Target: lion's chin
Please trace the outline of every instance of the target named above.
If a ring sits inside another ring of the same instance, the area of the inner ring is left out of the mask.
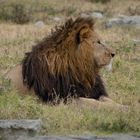
[[[112,71],[112,65],[113,59],[111,59],[109,64],[105,66],[105,69],[108,71]]]
[[[103,64],[98,65],[98,68],[102,69],[100,68],[104,68],[108,71],[111,71],[112,69],[112,62],[113,60],[111,58],[110,62],[106,63],[101,63]]]

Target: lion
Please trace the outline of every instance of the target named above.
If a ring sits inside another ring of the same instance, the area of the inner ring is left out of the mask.
[[[26,53],[24,58],[21,64],[12,69],[7,75],[13,85],[19,90],[25,93],[33,93],[45,102],[53,102],[56,98],[63,99],[64,102],[67,102],[67,99],[71,98],[76,98],[80,102],[85,102],[91,104],[110,103],[114,103],[109,97],[101,77],[100,74],[100,69],[110,64],[115,54],[109,47],[102,43],[96,32],[94,28],[94,20],[90,17],[79,17],[74,20],[72,18],[66,21],[65,25],[57,26],[54,31],[53,29],[50,35],[46,37],[41,41],[38,44],[34,45],[31,51]]]

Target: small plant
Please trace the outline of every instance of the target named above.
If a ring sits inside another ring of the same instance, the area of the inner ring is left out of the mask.
[[[5,80],[2,76],[0,79],[0,95],[3,95],[1,94],[7,92],[11,90],[10,84],[10,80],[6,79]]]
[[[24,6],[26,5],[20,4],[15,4],[11,7],[13,8],[12,13],[12,21],[14,21],[16,23],[21,24],[28,23],[29,22],[31,17],[30,14],[29,10]]]
[[[91,0],[91,2],[100,3],[98,2],[102,3],[106,3],[111,1],[109,0]]]
[[[30,7],[26,7],[28,6],[22,3],[13,3],[8,5],[6,2],[4,6],[4,4],[2,5],[0,5],[0,20],[10,21],[14,22],[18,24],[22,24],[27,23],[31,20],[31,12]]]
[[[68,7],[66,11],[65,9],[67,16],[70,16],[74,14],[76,10],[74,7]]]
[[[2,20],[6,20],[7,21],[11,16],[11,12],[9,8],[10,7],[4,7],[0,6],[0,19]]]

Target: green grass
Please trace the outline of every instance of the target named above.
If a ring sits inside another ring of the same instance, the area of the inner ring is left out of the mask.
[[[20,0],[22,1],[16,0],[2,0],[4,1],[0,1],[0,21],[5,21],[24,24],[25,23],[29,21],[30,22],[34,22],[40,20],[42,20],[46,23],[53,23],[49,21],[51,20],[49,19],[53,19],[54,16],[59,17],[63,19],[70,16],[72,17],[76,15],[77,16],[84,12],[101,11],[105,16],[107,15],[112,17],[112,16],[120,14],[121,15],[125,14],[128,15],[132,15],[140,13],[138,12],[139,0],[135,0],[135,2],[132,0],[123,1],[113,0],[75,0],[70,0],[72,1],[66,0],[56,0],[51,1],[49,0]],[[85,3],[82,6],[81,3]]]
[[[109,94],[112,99],[117,102],[123,104],[130,106],[129,111],[125,112],[119,110],[115,110],[108,108],[94,108],[83,105],[78,105],[74,102],[70,104],[66,105],[60,103],[59,105],[53,106],[43,103],[33,96],[26,95],[22,95],[15,90],[10,87],[10,82],[4,79],[4,75],[10,68],[16,64],[20,63],[24,55],[24,53],[30,50],[32,45],[39,40],[45,36],[50,30],[51,24],[50,26],[46,26],[40,29],[36,28],[33,24],[23,25],[19,25],[8,23],[1,23],[0,26],[0,93],[0,119],[41,119],[43,127],[40,133],[47,135],[47,134],[54,135],[67,135],[74,134],[78,135],[91,134],[129,133],[139,135],[140,133],[140,77],[140,68],[139,64],[140,60],[139,53],[140,55],[140,51],[139,44],[135,45],[132,39],[139,35],[139,31],[135,29],[116,27],[107,30],[103,29],[99,21],[99,24],[94,26],[98,28],[97,33],[115,50],[116,54],[113,64],[113,71],[108,73],[104,70],[101,71],[101,74],[105,82],[106,87]],[[54,7],[57,2],[52,2]],[[61,8],[66,6],[62,5]]]
[[[72,134],[85,134],[104,133],[108,134],[113,132],[118,133],[118,132],[123,133],[134,133],[138,134],[139,130],[140,132],[139,115],[140,111],[136,111],[138,110],[133,106],[131,106],[131,110],[127,112],[117,111],[119,112],[113,111],[115,110],[106,109],[98,108],[100,109],[91,108],[84,106],[80,107],[73,103],[68,105],[61,104],[56,106],[44,105],[38,101],[34,98],[30,96],[23,97],[19,96],[14,92],[13,91],[5,92],[1,95],[0,96],[0,119],[26,119],[24,118],[31,119],[41,119],[43,122],[43,126],[41,132],[43,134],[56,135],[57,134],[61,135]]]
[[[0,57],[0,77],[0,119],[35,119],[40,118],[43,122],[43,126],[41,132],[43,134],[57,134],[61,135],[72,134],[87,134],[102,133],[104,134],[121,132],[119,133],[126,133],[139,134],[140,130],[140,105],[139,103],[140,97],[139,93],[140,89],[139,85],[140,77],[139,70],[140,72],[139,61],[134,60],[140,58],[138,57],[139,51],[139,47],[135,46],[136,51],[134,56],[133,47],[134,43],[130,41],[130,37],[129,39],[119,41],[117,44],[112,42],[110,44],[116,51],[116,56],[114,59],[113,67],[113,71],[109,73],[102,69],[101,75],[102,75],[108,90],[110,97],[118,103],[125,104],[130,106],[130,110],[127,112],[105,108],[95,108],[84,106],[79,106],[73,103],[66,105],[62,103],[56,106],[52,106],[45,104],[41,103],[37,98],[29,95],[25,96],[20,95],[19,93],[10,87],[9,81],[4,80],[3,76],[8,69],[15,64],[19,63],[23,59],[24,52],[28,51],[35,42],[40,39],[45,35],[47,30],[44,31],[44,29],[38,30],[33,26],[31,24],[23,26],[11,25],[9,24],[5,25],[1,24],[1,28],[5,28],[2,33],[3,35],[0,39],[0,48],[1,52]],[[107,38],[109,35],[108,31],[103,30],[104,34],[106,32]],[[11,32],[13,35],[10,39],[8,36]],[[21,31],[16,32],[18,27]],[[114,35],[119,35],[117,31]],[[132,34],[132,30],[128,32]],[[32,35],[35,31],[36,35]],[[48,26],[43,28],[48,29]],[[17,34],[20,36],[17,39]]]

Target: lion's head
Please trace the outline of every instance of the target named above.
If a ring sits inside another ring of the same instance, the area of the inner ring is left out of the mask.
[[[22,69],[23,75],[23,81],[29,88],[33,87],[36,93],[44,98],[48,98],[49,94],[51,95],[51,98],[53,98],[51,93],[55,91],[55,92],[59,92],[60,97],[66,96],[70,89],[72,85],[76,86],[79,88],[84,89],[84,87],[90,92],[91,88],[96,82],[96,78],[100,80],[97,76],[100,68],[104,66],[109,64],[114,54],[111,50],[102,43],[94,29],[94,23],[92,18],[81,18],[81,17],[74,20],[71,19],[66,22],[64,26],[56,27],[56,31],[52,31],[51,35],[46,38],[41,42],[35,46],[33,48],[31,52],[27,54],[23,61],[23,65]],[[47,97],[46,96],[47,93]]]
[[[57,30],[51,34],[53,35],[49,38],[53,38],[54,42],[52,42],[50,50],[48,47],[48,50],[46,54],[47,60],[49,67],[49,71],[54,75],[58,74],[65,75],[69,69],[72,73],[73,78],[81,82],[86,82],[86,84],[91,84],[88,82],[93,82],[94,77],[93,77],[98,70],[104,66],[108,65],[114,55],[114,53],[107,46],[102,43],[94,29],[94,23],[92,18],[79,18],[74,21],[71,19],[66,22],[65,26],[55,29]],[[46,47],[47,45],[47,38],[44,42],[46,41]],[[54,46],[56,47],[51,47]]]
[[[91,59],[88,63],[93,62],[91,63],[96,64],[95,67],[98,68],[102,68],[104,66],[108,65],[113,57],[114,57],[115,54],[114,53],[108,46],[103,43],[102,42],[98,36],[95,30],[94,29],[94,25],[92,19],[88,19],[86,24],[81,27],[79,33],[78,32],[79,38],[79,50],[81,49],[82,52],[86,54],[87,52],[88,57],[92,57],[91,58]],[[92,20],[92,25],[91,27],[89,23],[88,25],[88,22],[91,22]],[[83,57],[81,52],[81,58]],[[87,58],[87,57],[85,58],[86,60]]]

